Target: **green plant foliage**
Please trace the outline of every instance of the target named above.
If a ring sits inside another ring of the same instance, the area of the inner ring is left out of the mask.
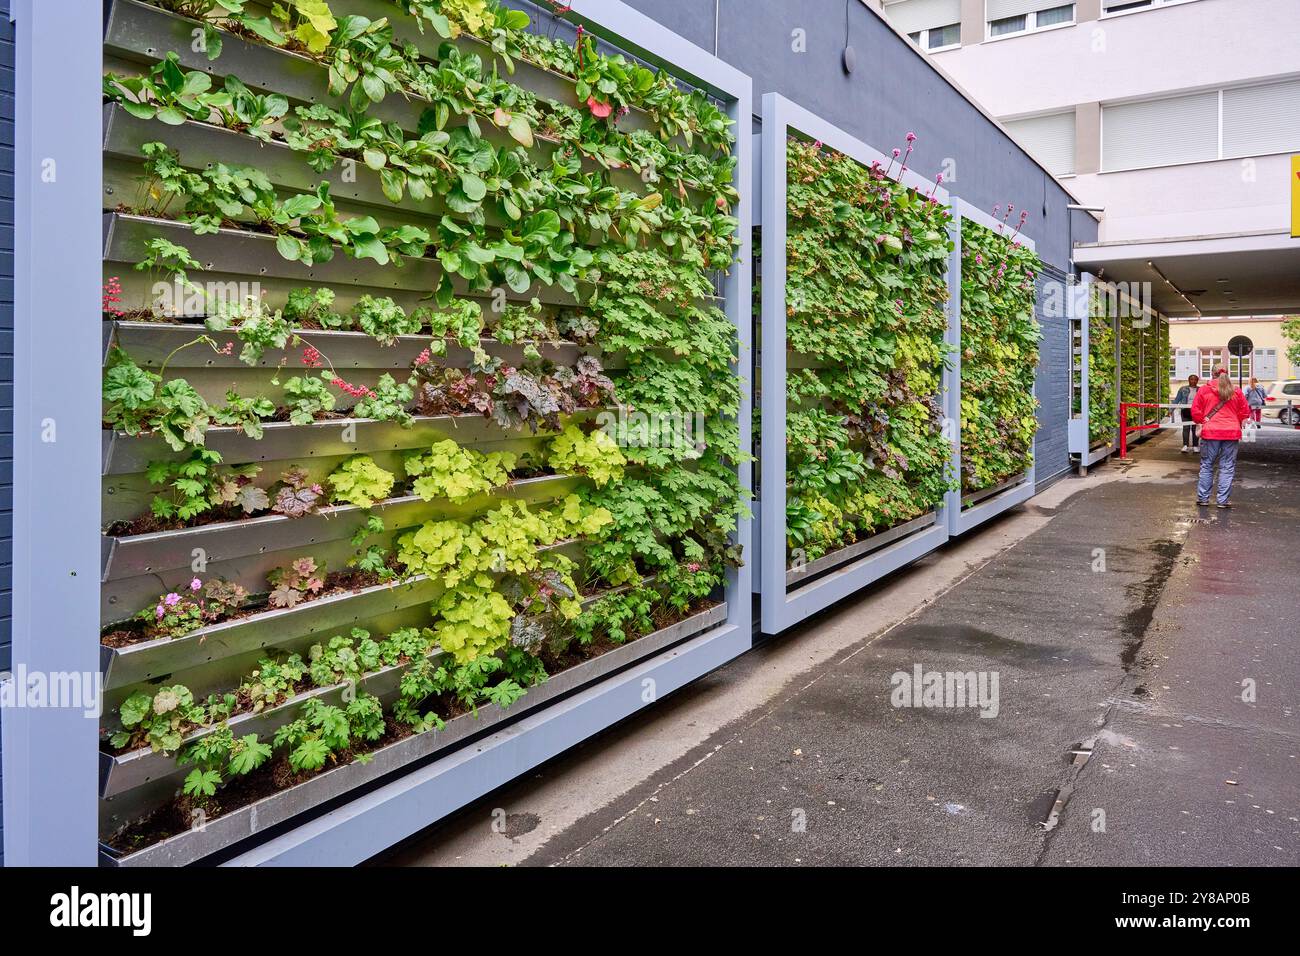
[[[1035,279],[1042,265],[1035,254],[1012,237],[1009,226],[1003,235],[965,219],[962,223],[961,410],[962,490],[976,492],[1023,473],[1031,464],[1037,402],[1033,393],[1040,329],[1034,314],[1036,298]]]
[[[1088,388],[1090,445],[1113,442],[1118,425],[1117,404],[1118,400],[1115,349],[1115,323],[1096,284],[1091,293],[1089,324],[1089,379]]]
[[[352,417],[396,422],[404,427],[412,427],[414,420],[408,408],[414,397],[414,392],[409,382],[397,382],[391,374],[385,372],[380,377],[374,389],[361,396],[350,411]]]
[[[603,487],[612,481],[617,482],[623,478],[626,459],[615,440],[601,429],[595,429],[587,433],[575,425],[570,424],[551,442],[549,452],[549,464],[559,473],[584,475],[589,478],[599,487]]]
[[[516,455],[509,452],[481,453],[458,445],[455,441],[449,439],[435,443],[429,452],[408,454],[403,467],[408,478],[413,479],[412,492],[427,502],[443,498],[454,502],[458,502],[503,486],[507,483],[516,463]]]
[[[388,498],[396,478],[393,474],[379,467],[368,455],[357,455],[348,459],[328,477],[333,490],[333,502],[344,502],[363,508],[370,508],[376,501]]]
[[[946,492],[945,467],[951,448],[943,433],[940,394],[947,303],[946,264],[952,247],[947,208],[893,180],[878,166],[869,167],[815,144],[792,138],[788,143],[786,336],[792,355],[787,383],[787,545],[805,561],[936,508]]]

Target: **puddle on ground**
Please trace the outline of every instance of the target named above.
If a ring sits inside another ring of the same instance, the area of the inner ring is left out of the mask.
[[[1183,548],[1182,542],[1171,539],[1161,539],[1151,543],[1147,549],[1157,558],[1154,566],[1144,580],[1128,586],[1130,596],[1138,604],[1124,616],[1123,625],[1125,640],[1121,655],[1121,664],[1126,672],[1130,670],[1137,659],[1147,631],[1151,624],[1159,599],[1178,560]]]

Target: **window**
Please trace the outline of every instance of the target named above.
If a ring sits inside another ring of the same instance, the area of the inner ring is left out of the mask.
[[[1102,0],[1103,15],[1119,13],[1164,6],[1178,5],[1192,0]]]
[[[989,37],[995,37],[1024,32],[1028,29],[1028,19],[1027,15],[1016,16],[989,22]]]
[[[1202,379],[1207,379],[1211,378],[1214,370],[1221,362],[1221,349],[1200,349],[1200,375]]]
[[[1226,89],[1222,90],[1222,157],[1257,156],[1300,149],[1300,79],[1283,82]]]
[[[922,49],[932,52],[954,48],[960,46],[961,0],[885,0],[883,9],[885,16],[896,29],[905,34]]]
[[[1142,101],[1102,106],[1102,170],[1106,172],[1290,152],[1300,148],[1300,80],[1295,80],[1221,89]]]
[[[1300,383],[1288,383],[1283,386],[1282,391],[1284,395],[1296,395],[1300,396]]]
[[[1254,353],[1254,375],[1262,381],[1273,381],[1277,379],[1277,348],[1255,348]]]
[[[1075,156],[1075,115],[1073,111],[1044,116],[1003,121],[1007,130],[1053,174],[1059,176],[1073,173]]]
[[[1199,93],[1102,107],[1102,170],[1107,171],[1153,167],[1218,159],[1219,143],[1218,131],[1219,107],[1217,91]]]
[[[926,49],[931,50],[960,46],[960,23],[954,23],[937,28],[933,28],[927,31],[927,41],[925,45]]]
[[[1062,4],[1059,0],[984,0],[989,39],[1018,34],[1074,22],[1075,16],[1073,3]]]
[[[1240,380],[1244,381],[1249,379],[1252,375],[1252,356],[1239,357],[1234,355],[1230,355],[1228,365],[1230,377],[1235,381]]]
[[[1037,12],[1035,17],[1036,21],[1035,26],[1039,28],[1065,23],[1072,23],[1074,19],[1074,4],[1068,4]]]

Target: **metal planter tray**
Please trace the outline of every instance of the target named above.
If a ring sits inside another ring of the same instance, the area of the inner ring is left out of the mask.
[[[430,335],[402,335],[393,346],[384,346],[366,332],[302,330],[296,333],[304,343],[314,346],[328,357],[336,369],[379,369],[392,372],[406,369],[431,342]],[[113,322],[113,340],[143,367],[158,367],[176,349],[204,333],[218,339],[228,337],[238,342],[238,333],[234,331],[219,333],[208,332],[202,324],[179,324],[141,321]],[[195,347],[176,353],[168,364],[168,369],[246,369],[291,367],[299,358],[297,349],[268,349],[254,367],[246,365],[237,354],[223,355],[206,348]],[[480,345],[489,354],[515,366],[523,364],[525,347],[532,344],[545,359],[560,365],[573,365],[586,349],[574,343],[527,342],[507,344],[491,339],[480,339]],[[473,361],[472,351],[448,340],[446,356],[435,357],[438,364],[448,367],[469,368]]]
[[[240,428],[214,427],[206,432],[205,446],[221,453],[224,461],[246,463],[333,457],[386,450],[401,451],[427,447],[440,440],[452,439],[462,446],[497,444],[514,439],[531,440],[549,437],[556,433],[541,428],[535,435],[526,431],[508,432],[482,416],[416,416],[412,428],[403,428],[398,423],[368,419],[335,419],[304,425],[277,422],[264,425],[263,439],[250,439]],[[106,430],[103,435],[103,476],[141,474],[151,461],[180,461],[184,454],[174,451],[155,435],[131,436]],[[566,420],[580,422],[610,409],[582,409]],[[346,426],[353,425],[355,441],[345,442],[342,436]]]
[[[786,573],[787,588],[810,582],[826,572],[877,550],[889,544],[935,524],[937,520],[937,512],[932,512],[877,533],[815,560],[798,569],[788,569]]]
[[[186,247],[206,271],[255,277],[268,276],[306,283],[349,284],[426,293],[436,287],[444,271],[435,259],[393,256],[402,262],[402,268],[381,265],[370,259],[356,259],[337,252],[331,260],[310,265],[284,259],[275,248],[274,236],[224,227],[215,234],[196,235],[188,224],[163,219],[112,212],[104,214],[104,261],[133,265],[145,258],[148,241],[159,236]],[[521,294],[508,293],[511,300],[527,302],[533,296],[547,304],[574,305],[577,300],[557,286],[535,285]],[[462,296],[470,294],[466,281],[453,275],[454,290]]]
[[[176,753],[163,753],[144,748],[116,756],[101,751],[101,796],[113,797],[141,786],[184,774],[185,768],[177,763]],[[281,727],[295,719],[301,706],[311,699],[319,699],[330,705],[340,705],[347,682],[308,689],[271,708],[255,713],[243,713],[231,718],[227,724],[236,737],[251,733],[263,737],[271,736]],[[358,691],[376,696],[387,708],[398,697],[400,677],[406,666],[400,664],[381,668],[365,675],[357,681]],[[211,725],[195,729],[185,736],[182,746],[187,746],[213,733],[218,725]],[[583,607],[593,604],[603,593],[583,599]],[[431,660],[442,655],[440,649],[435,649],[428,655]]]
[[[969,508],[1025,482],[1028,478],[1028,471],[1004,481],[996,485],[964,495],[962,499],[962,508]]]
[[[202,830],[190,830],[129,854],[121,854],[101,844],[102,861],[112,866],[181,866],[194,862],[280,824],[297,815],[462,742],[483,731],[537,709],[613,673],[725,622],[728,605],[722,604],[551,677],[505,711],[491,703],[479,708],[477,715],[466,714],[449,721],[444,729],[410,737],[373,753],[370,762],[348,764],[208,822]]]
[[[241,618],[201,628],[179,638],[163,638],[116,648],[100,646],[101,668],[105,692],[137,683],[160,679],[234,657],[293,642],[305,636],[346,628],[398,611],[428,603],[444,592],[441,583],[419,575],[398,583],[380,584],[354,591],[345,591],[283,609],[268,609]],[[581,559],[582,543],[574,539],[540,547],[539,552],[560,552],[576,561]]]
[[[152,63],[174,50],[183,68],[219,75],[236,75],[253,88],[281,93],[293,100],[309,103],[324,102],[336,108],[347,108],[342,99],[328,95],[326,68],[305,56],[247,40],[223,30],[222,56],[216,61],[209,61],[205,52],[194,49],[194,32],[198,22],[135,0],[114,0],[105,30],[104,51],[106,58],[115,56],[137,63]],[[369,113],[385,121],[413,125],[421,108],[396,94],[370,106]]]
[[[349,539],[373,512],[382,518],[386,531],[408,528],[434,517],[458,517],[473,514],[497,501],[513,500],[529,503],[556,498],[575,490],[583,479],[574,476],[558,475],[521,480],[457,504],[440,501],[427,502],[414,495],[389,499],[368,509],[352,505],[330,506],[313,515],[295,518],[271,514],[239,521],[218,523],[192,528],[121,537],[103,536],[102,580],[106,582],[191,567],[196,547],[204,550],[208,561],[226,561],[238,557],[301,548],[314,544]]]
[[[223,48],[221,58],[210,62],[204,52],[194,50],[193,35],[197,22],[136,0],[114,0],[105,34],[105,60],[119,59],[138,64],[150,64],[174,50],[185,69],[205,72],[215,76],[236,75],[252,88],[283,94],[292,101],[304,103],[322,102],[346,112],[347,102],[328,93],[327,70],[314,60],[223,31]],[[554,99],[570,106],[577,106],[574,86],[567,78],[522,60],[516,60],[519,82],[542,97]],[[386,122],[394,122],[411,134],[418,129],[419,117],[429,103],[418,98],[392,94],[367,109],[368,113]],[[496,146],[510,148],[518,145],[505,131],[490,123],[482,124],[482,134]],[[558,143],[537,136],[530,153],[545,167]],[[628,129],[656,129],[646,113],[634,109],[621,122]],[[610,178],[624,188],[638,188],[641,180],[633,170],[615,170]],[[474,39],[462,37],[456,44],[468,52],[482,53],[489,62],[494,58],[489,48]],[[394,25],[402,18],[398,8],[384,3],[378,6]],[[582,165],[587,172],[600,168],[586,156]],[[672,140],[677,146],[685,145],[680,136]],[[410,31],[418,38],[418,29],[411,22]]]
[[[433,198],[415,202],[405,195],[400,205],[389,200],[382,191],[377,173],[361,163],[356,164],[356,176],[343,180],[341,163],[321,174],[307,165],[302,155],[280,141],[263,142],[249,135],[191,119],[178,126],[161,126],[155,121],[132,116],[114,102],[104,106],[104,155],[111,161],[105,171],[106,196],[113,197],[106,205],[115,205],[121,196],[129,196],[141,173],[142,144],[161,141],[180,155],[180,162],[188,168],[200,170],[212,163],[251,166],[263,172],[274,185],[291,191],[314,193],[322,180],[330,183],[330,195],[345,210],[356,203],[364,206],[386,226],[395,218],[431,229],[447,209]]]
[[[104,689],[108,690],[159,678],[228,657],[276,645],[295,636],[326,630],[346,628],[377,615],[434,600],[443,590],[440,583],[421,575],[407,582],[377,585],[354,592],[345,591],[287,608],[271,609],[242,618],[205,627],[178,638],[163,638],[116,648],[101,646],[100,650]]]

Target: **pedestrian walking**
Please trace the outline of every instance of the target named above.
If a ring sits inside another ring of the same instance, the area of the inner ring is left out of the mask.
[[[1267,400],[1267,392],[1259,383],[1257,378],[1252,377],[1250,381],[1250,387],[1246,390],[1245,395],[1249,408],[1251,417],[1256,424],[1261,423],[1262,410]]]
[[[1196,427],[1192,420],[1190,407],[1176,410],[1183,424],[1181,453],[1195,452],[1199,451],[1199,442]],[[1193,374],[1188,377],[1187,383],[1180,388],[1173,399],[1173,404],[1190,406],[1197,391],[1199,380],[1199,375]]]
[[[1197,489],[1197,505],[1207,507],[1217,474],[1217,507],[1225,509],[1231,507],[1230,499],[1239,443],[1242,437],[1241,424],[1250,417],[1249,407],[1241,390],[1233,385],[1226,369],[1216,369],[1212,379],[1197,390],[1190,413],[1200,429],[1200,468]]]

